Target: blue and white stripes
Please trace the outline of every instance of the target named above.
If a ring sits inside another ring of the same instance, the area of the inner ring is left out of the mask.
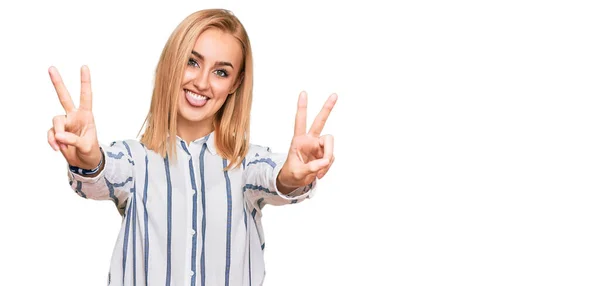
[[[123,223],[115,245],[109,275],[109,285],[260,285],[265,272],[262,253],[265,243],[261,224],[262,210],[267,204],[278,205],[297,203],[307,198],[314,190],[314,185],[299,189],[288,195],[277,192],[275,179],[287,155],[271,153],[267,148],[252,144],[247,157],[239,168],[224,170],[228,162],[219,156],[215,147],[212,134],[188,144],[179,138],[176,158],[163,158],[135,140],[117,141],[109,146],[102,146],[106,157],[105,168],[95,177],[85,177],[73,172],[69,174],[69,181],[75,193],[84,198],[113,201],[123,218]]]

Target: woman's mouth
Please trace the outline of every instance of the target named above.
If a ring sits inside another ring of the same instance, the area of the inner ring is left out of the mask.
[[[209,99],[208,97],[201,95],[195,93],[189,90],[185,89],[184,88],[185,96],[189,104],[195,107],[201,107],[205,105]]]

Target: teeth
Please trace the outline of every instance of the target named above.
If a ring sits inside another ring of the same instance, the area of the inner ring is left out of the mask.
[[[192,92],[188,90],[186,90],[186,93],[191,96],[195,99],[200,100],[206,100],[209,99],[205,96],[200,95]]]

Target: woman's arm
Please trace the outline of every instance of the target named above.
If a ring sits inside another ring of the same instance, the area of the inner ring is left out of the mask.
[[[306,95],[303,91],[299,96],[294,135],[288,154],[271,153],[269,148],[261,148],[256,151],[251,150],[245,162],[244,181],[244,191],[248,193],[249,202],[260,209],[266,204],[280,205],[300,202],[308,197],[316,188],[317,179],[323,178],[328,171],[334,161],[333,150],[333,136],[329,135],[321,136],[320,134],[329,115],[337,100],[337,95],[330,96],[308,132],[306,132],[306,112],[307,102]]]
[[[118,207],[122,208],[129,194],[129,190],[134,183],[133,162],[130,150],[125,142],[102,147],[98,142],[94,117],[92,113],[92,102],[91,79],[89,69],[85,65],[81,69],[81,85],[80,106],[76,108],[68,91],[63,82],[61,76],[53,66],[49,70],[50,77],[65,113],[54,117],[52,127],[48,132],[48,142],[55,151],[60,151],[69,166],[69,178],[71,187],[82,197],[101,200],[113,200]]]

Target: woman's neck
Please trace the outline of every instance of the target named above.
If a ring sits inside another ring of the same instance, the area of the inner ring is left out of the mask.
[[[204,121],[196,122],[189,121],[180,116],[177,123],[177,136],[178,136],[185,141],[188,146],[192,141],[193,141],[206,136],[211,133],[214,129],[213,121],[212,118],[203,120]]]

